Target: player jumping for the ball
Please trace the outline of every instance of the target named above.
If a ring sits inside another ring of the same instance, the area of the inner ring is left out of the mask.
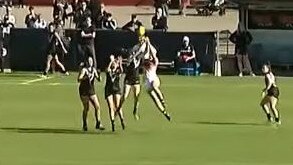
[[[148,59],[144,59],[145,79],[145,84],[148,92],[150,96],[160,111],[163,113],[167,120],[171,121],[171,117],[167,111],[166,110],[166,106],[163,94],[160,89],[160,80],[156,72],[158,67],[159,61],[156,55],[156,51],[152,50],[154,51],[150,51],[149,57]]]

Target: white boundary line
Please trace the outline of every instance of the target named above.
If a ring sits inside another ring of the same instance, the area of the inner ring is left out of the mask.
[[[41,78],[34,79],[32,80],[28,80],[22,83],[19,83],[23,85],[28,85],[32,83],[46,80],[53,78],[51,77],[43,77]]]

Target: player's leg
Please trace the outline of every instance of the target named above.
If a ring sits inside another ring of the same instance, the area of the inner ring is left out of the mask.
[[[278,99],[276,97],[272,96],[270,98],[270,103],[271,109],[273,113],[275,118],[275,122],[278,124],[281,124],[280,115],[279,111],[276,107],[278,102]]]
[[[107,102],[109,110],[109,114],[112,127],[112,131],[114,132],[115,130],[115,122],[114,124],[115,116],[115,106],[113,98],[113,95],[111,95],[107,97]]]
[[[141,90],[140,84],[135,84],[137,85],[133,85],[132,89],[133,87],[134,99],[134,107],[133,114],[136,120],[140,119],[139,118],[138,108],[139,106],[139,98]]]
[[[83,111],[82,115],[83,123],[83,130],[86,131],[88,130],[87,125],[87,117],[89,109],[89,97],[87,96],[80,96],[81,101],[83,105]]]
[[[59,61],[58,55],[55,55],[54,59],[55,59],[57,66],[59,66],[61,68],[62,72],[63,73],[67,75],[68,75],[68,73],[65,68],[63,64]]]
[[[272,118],[270,112],[270,101],[269,96],[265,96],[261,101],[260,105],[265,113],[269,122],[273,121],[272,120]]]
[[[236,55],[237,59],[237,63],[239,71],[239,76],[242,77],[243,75],[243,56],[240,54],[238,54]]]
[[[250,61],[248,54],[244,54],[246,55],[243,55],[243,62],[245,67],[249,72],[251,76],[255,76],[255,74],[253,73]]]
[[[114,96],[115,100],[114,98],[115,102],[115,111],[119,108],[121,100],[121,94],[115,94]],[[120,112],[117,112],[119,116],[121,123],[122,128],[124,131],[125,127],[123,112],[122,107],[119,111]]]
[[[121,108],[122,110],[122,107],[125,101],[128,97],[131,89],[131,85],[125,84],[124,87],[124,92],[122,97],[120,101],[120,103],[117,109],[116,110],[117,114],[120,110]]]
[[[50,53],[47,57],[46,66],[45,70],[43,74],[46,75],[47,75],[50,69],[51,65],[51,64],[53,57]]]
[[[104,130],[105,128],[102,126],[101,121],[100,106],[100,104],[97,96],[96,95],[92,95],[91,97],[90,95],[90,100],[94,108],[94,112],[96,121],[96,129]]]
[[[153,81],[153,88],[157,95],[161,103],[164,107],[165,109],[166,107],[165,106],[165,102],[163,94],[160,89],[160,81],[158,77],[157,79]]]
[[[158,109],[159,111],[160,109],[160,112],[164,114],[164,115],[167,119],[168,120],[170,121],[171,119],[170,115],[169,115],[165,109],[165,108],[162,104],[156,93],[153,89],[149,90],[148,91],[148,92],[150,96],[156,105]]]

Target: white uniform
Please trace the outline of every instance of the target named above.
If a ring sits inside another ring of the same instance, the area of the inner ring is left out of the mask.
[[[152,64],[148,67],[150,68],[146,68],[145,77],[145,84],[147,89],[150,90],[153,88],[153,83],[156,82],[156,85],[160,85],[160,82],[159,77],[158,77],[156,72],[158,64],[158,60],[156,59],[155,58],[155,63]]]

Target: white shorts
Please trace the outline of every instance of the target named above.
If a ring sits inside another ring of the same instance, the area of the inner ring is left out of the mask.
[[[151,90],[155,87],[153,86],[160,86],[160,80],[158,76],[157,76],[155,77],[154,77],[150,79],[151,78],[146,78],[145,85],[147,90]]]

